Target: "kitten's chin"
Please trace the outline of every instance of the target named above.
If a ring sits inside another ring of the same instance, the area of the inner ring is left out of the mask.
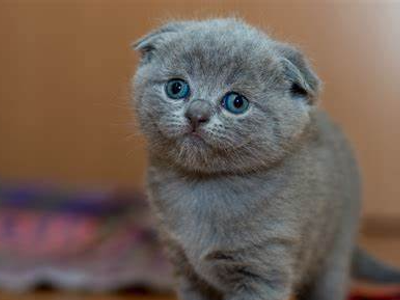
[[[180,158],[182,158],[185,162],[193,163],[196,161],[201,161],[203,162],[208,160],[210,155],[212,155],[213,150],[210,144],[206,140],[205,138],[200,135],[191,133],[185,135],[180,139],[176,143],[176,153],[178,153]]]

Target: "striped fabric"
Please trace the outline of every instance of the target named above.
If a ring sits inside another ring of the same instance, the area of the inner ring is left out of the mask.
[[[168,289],[171,285],[170,268],[159,247],[147,204],[143,196],[138,193],[113,189],[89,190],[70,190],[48,185],[6,184],[0,182],[0,288],[18,290],[28,289],[44,283],[59,288],[93,290],[99,291],[144,286],[159,289]]]
[[[394,293],[396,294],[386,295],[355,295],[350,298],[350,300],[400,300],[400,293]]]
[[[356,285],[353,290],[353,294],[350,300],[400,300],[400,286],[392,285],[387,286],[373,285],[368,285],[362,284],[360,285]]]

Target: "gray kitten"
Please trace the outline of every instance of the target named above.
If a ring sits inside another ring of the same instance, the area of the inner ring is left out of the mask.
[[[134,82],[134,103],[141,128],[148,140],[149,157],[148,188],[152,205],[159,218],[161,233],[178,276],[180,297],[185,300],[219,299],[234,300],[287,300],[293,293],[303,300],[343,300],[347,295],[352,262],[354,274],[359,278],[388,282],[400,281],[400,273],[381,264],[353,245],[358,228],[360,205],[360,187],[358,169],[351,150],[341,131],[317,106],[320,81],[303,55],[293,47],[273,40],[264,33],[236,19],[203,20],[170,23],[154,31],[136,43],[135,48],[143,54]]]

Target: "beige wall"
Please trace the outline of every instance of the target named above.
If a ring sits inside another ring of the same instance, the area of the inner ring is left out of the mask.
[[[358,4],[354,1],[233,1],[198,1],[46,0],[0,0],[0,178],[50,179],[67,184],[116,184],[142,186],[145,163],[145,153],[142,139],[134,133],[128,101],[128,83],[138,58],[129,48],[130,42],[142,35],[161,20],[173,16],[204,16],[238,14],[253,23],[268,29],[274,36],[300,44],[312,59],[325,84],[323,105],[345,129],[358,154],[365,180],[365,212],[369,215],[400,216],[400,101],[400,4]]]

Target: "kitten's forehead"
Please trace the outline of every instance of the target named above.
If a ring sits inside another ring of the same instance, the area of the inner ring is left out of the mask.
[[[274,61],[274,56],[270,45],[270,41],[266,35],[259,31],[251,27],[240,22],[229,20],[216,20],[211,22],[193,22],[183,28],[165,44],[164,52],[165,54],[164,59],[172,66],[183,69],[192,76],[205,74],[208,76],[213,75],[217,77],[229,77],[233,80],[239,74],[246,74],[248,77],[252,73],[259,74],[262,68],[266,71],[268,63]]]

